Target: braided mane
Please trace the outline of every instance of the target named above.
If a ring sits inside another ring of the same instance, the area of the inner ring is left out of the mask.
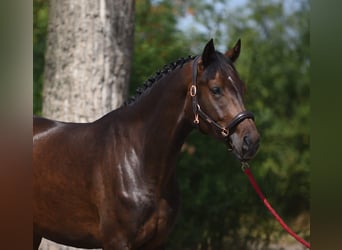
[[[137,101],[141,95],[147,90],[151,88],[154,84],[155,83],[164,76],[171,72],[179,66],[181,67],[186,63],[191,60],[192,60],[196,57],[190,55],[186,58],[180,58],[170,64],[164,65],[163,69],[159,70],[155,74],[151,76],[144,82],[142,86],[138,87],[136,90],[136,94],[124,102],[123,106],[126,106],[135,103],[136,99]]]

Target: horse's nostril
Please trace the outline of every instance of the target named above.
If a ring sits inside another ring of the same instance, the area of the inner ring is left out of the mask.
[[[258,149],[259,145],[259,137],[255,138],[254,137],[249,135],[250,134],[246,134],[243,138],[242,149],[242,154],[245,156],[251,156],[255,154]]]
[[[245,144],[249,145],[250,143],[250,138],[247,134],[246,137],[245,135],[243,139]]]
[[[245,137],[244,135],[242,148],[243,152],[247,152],[249,149],[250,142],[250,138],[247,134]]]

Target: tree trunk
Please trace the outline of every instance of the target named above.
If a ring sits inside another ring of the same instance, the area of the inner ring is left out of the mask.
[[[45,67],[45,76],[43,92],[43,116],[63,121],[82,122],[93,121],[121,105],[127,96],[133,46],[134,22],[134,0],[50,0],[49,5],[49,18]],[[40,248],[45,250],[74,249],[53,243],[43,239]]]
[[[43,92],[43,116],[65,121],[82,122],[93,121],[121,105],[127,96],[133,46],[134,20],[134,0],[84,0],[80,1],[66,0],[49,0],[49,17],[45,71],[45,78]]]

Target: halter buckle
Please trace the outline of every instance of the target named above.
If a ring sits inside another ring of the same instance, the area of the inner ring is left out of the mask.
[[[200,123],[198,114],[195,114],[195,118],[193,122],[194,124],[198,125]]]
[[[198,104],[196,105],[197,109],[195,113],[194,111],[195,118],[193,122],[193,123],[197,125],[201,122],[199,120],[199,116],[198,112],[200,109],[200,105]],[[195,95],[196,93],[196,85],[195,87]]]

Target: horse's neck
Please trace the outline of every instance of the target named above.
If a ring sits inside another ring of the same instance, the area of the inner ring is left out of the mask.
[[[188,115],[188,110],[191,106],[187,93],[188,84],[191,82],[190,66],[186,63],[181,69],[177,69],[178,72],[172,72],[162,78],[159,83],[152,87],[149,93],[142,97],[135,105],[137,107],[134,112],[137,112],[136,116],[140,117],[144,120],[142,145],[145,162],[145,171],[160,185],[164,184],[167,185],[172,180],[175,170],[175,162],[186,137],[192,128]]]

